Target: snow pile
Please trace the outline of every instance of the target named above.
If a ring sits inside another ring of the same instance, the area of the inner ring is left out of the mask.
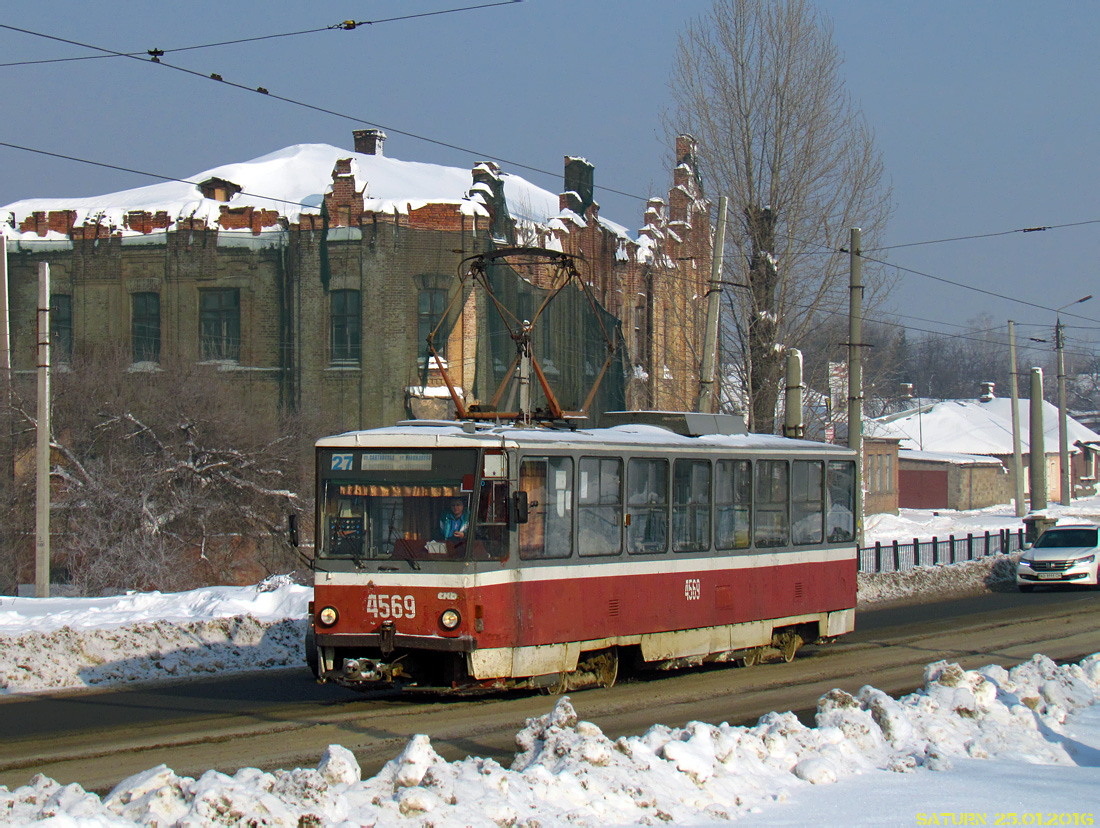
[[[102,799],[74,784],[64,786],[40,775],[14,792],[0,786],[0,820],[19,824],[54,817],[59,825],[164,825],[253,824],[294,826],[339,824],[551,826],[722,822],[760,810],[813,786],[828,785],[863,774],[949,772],[956,762],[992,758],[1026,760],[1030,766],[1087,764],[1095,749],[1069,737],[1064,727],[1069,713],[1094,704],[1100,694],[1100,656],[1094,654],[1077,665],[1059,666],[1042,655],[1009,671],[995,665],[971,672],[944,661],[927,666],[922,690],[897,700],[868,685],[854,695],[835,689],[819,700],[816,727],[805,727],[792,713],[769,713],[751,728],[693,722],[680,729],[654,725],[644,735],[610,741],[596,725],[580,721],[568,698],[560,699],[549,714],[530,720],[517,737],[518,751],[509,769],[490,759],[471,757],[449,764],[434,751],[427,736],[417,736],[375,777],[362,781],[355,757],[343,747],[330,745],[316,768],[267,773],[248,767],[231,776],[210,770],[197,779],[180,777],[163,765],[128,778]]]
[[[277,576],[252,587],[213,587],[181,593],[134,593],[110,598],[69,598],[47,599],[0,597],[0,694],[35,692],[211,674],[222,674],[274,667],[304,666],[305,617],[313,589],[297,585],[287,576]]]
[[[896,573],[859,573],[857,577],[859,606],[868,606],[872,604],[926,598],[930,595],[945,596],[951,594],[961,595],[992,591],[1015,590],[1015,567],[1019,554],[999,555],[950,565],[916,567]]]

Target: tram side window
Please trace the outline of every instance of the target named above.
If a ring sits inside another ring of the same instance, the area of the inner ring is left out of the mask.
[[[715,479],[715,500],[716,510],[715,547],[720,550],[745,549],[751,547],[752,463],[747,460],[721,460],[716,464]]]
[[[756,462],[755,499],[755,543],[757,547],[774,547],[787,545],[789,540],[788,485],[788,467],[786,461],[761,460]]]
[[[618,555],[622,550],[623,505],[622,500],[622,459],[615,458],[583,457],[579,462],[578,503],[578,522],[579,526],[578,545],[579,554],[583,556]]]
[[[520,487],[528,496],[528,522],[519,526],[519,539],[520,557],[524,559],[567,558],[572,554],[573,540],[573,461],[571,457],[525,457],[520,466]]]
[[[667,548],[668,520],[668,461],[661,459],[646,459],[634,458],[628,462],[627,548],[631,554],[664,553]]]
[[[791,474],[792,544],[808,544],[821,543],[823,539],[824,501],[823,489],[824,479],[823,463],[819,461],[794,460],[792,464]]]
[[[827,466],[826,489],[828,498],[826,516],[826,536],[829,542],[852,542],[855,538],[855,464],[849,461],[830,461]]]
[[[711,468],[709,462],[678,459],[673,464],[673,501],[672,505],[673,549],[678,552],[702,551],[710,548],[710,535]]]

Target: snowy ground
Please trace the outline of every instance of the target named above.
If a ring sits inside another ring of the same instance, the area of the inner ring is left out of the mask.
[[[0,824],[43,822],[52,826],[253,824],[258,825],[535,825],[715,824],[732,820],[759,825],[881,825],[992,824],[1003,814],[1002,824],[1091,824],[1100,806],[1100,659],[1099,653],[1076,665],[1060,666],[1041,656],[1008,672],[996,665],[970,672],[942,662],[927,667],[923,689],[897,701],[868,685],[854,697],[836,690],[820,700],[816,728],[807,728],[788,713],[769,713],[753,728],[697,723],[676,729],[655,725],[643,735],[610,741],[594,725],[578,721],[566,698],[517,734],[518,751],[510,768],[476,756],[451,764],[437,757],[427,736],[417,736],[377,776],[363,781],[352,753],[332,745],[314,768],[265,773],[246,768],[231,777],[210,770],[198,779],[180,778],[163,765],[128,779],[103,798],[40,776],[12,791],[0,786]],[[304,663],[300,641],[309,589],[280,577],[251,588],[212,588],[174,595],[142,594],[93,599],[35,599],[0,597],[0,694],[28,693]],[[923,593],[990,589],[1006,583],[1012,568],[1003,558],[891,575],[860,576],[860,604],[913,599]],[[871,541],[1019,524],[1009,509],[976,513],[909,513],[869,520]],[[1100,516],[1100,499],[1049,510],[1069,520]]]

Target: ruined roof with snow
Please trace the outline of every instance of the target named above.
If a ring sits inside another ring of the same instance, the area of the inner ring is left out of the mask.
[[[245,162],[226,164],[200,172],[182,181],[169,181],[98,196],[26,199],[0,207],[0,223],[9,237],[19,237],[18,225],[32,214],[70,210],[76,213],[75,224],[100,223],[112,226],[124,235],[141,235],[141,231],[128,228],[124,219],[130,212],[166,213],[172,220],[197,219],[216,226],[223,207],[274,210],[291,222],[298,222],[302,213],[319,214],[324,195],[332,190],[333,170],[339,159],[350,159],[357,187],[364,187],[364,210],[373,212],[406,214],[429,203],[453,203],[466,215],[489,216],[482,193],[474,183],[470,169],[401,160],[385,156],[359,153],[326,144],[297,144]],[[500,172],[509,212],[517,220],[549,225],[562,215],[558,196],[510,173]],[[220,179],[242,188],[226,202],[204,197],[198,185],[211,179]],[[600,224],[616,235],[629,239],[626,227],[600,218]]]

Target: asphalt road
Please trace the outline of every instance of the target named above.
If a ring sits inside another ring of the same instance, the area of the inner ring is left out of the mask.
[[[153,684],[138,688],[4,698],[0,703],[0,784],[14,789],[40,772],[63,783],[77,782],[90,790],[105,791],[128,775],[164,763],[182,775],[196,776],[210,767],[231,773],[243,765],[271,769],[314,765],[328,743],[352,748],[367,775],[398,754],[411,734],[427,733],[443,757],[490,756],[507,765],[514,749],[514,736],[528,717],[546,714],[554,700],[543,695],[517,694],[458,700],[384,694],[365,695],[314,682],[305,667],[221,678]],[[655,721],[675,727],[692,720],[749,724],[770,710],[794,710],[809,722],[818,698],[834,686],[854,692],[867,683],[897,695],[919,687],[924,664],[945,658],[969,668],[995,662],[1009,667],[1039,652],[1061,659],[1075,659],[1100,650],[1100,595],[1086,590],[1025,594],[993,593],[942,602],[860,611],[855,632],[830,646],[804,648],[792,664],[765,664],[744,670],[725,666],[629,677],[610,690],[584,691],[571,696],[579,714],[613,737],[644,732]]]

